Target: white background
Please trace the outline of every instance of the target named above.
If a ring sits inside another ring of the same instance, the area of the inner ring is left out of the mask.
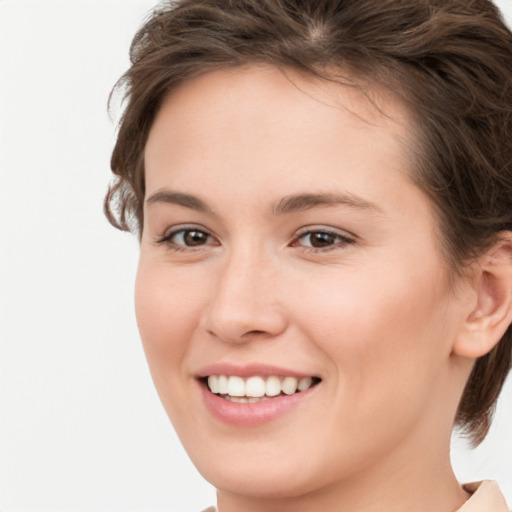
[[[0,0],[0,508],[5,512],[34,511],[145,511],[196,512],[214,502],[214,490],[197,474],[177,440],[154,391],[138,337],[133,310],[133,286],[138,248],[135,238],[112,229],[102,215],[102,201],[109,178],[109,158],[114,140],[114,125],[105,112],[109,90],[128,65],[128,49],[131,37],[156,0],[32,0]],[[454,464],[462,481],[497,478],[512,506],[512,382],[507,383],[492,432],[485,444],[472,453],[458,440],[454,445]],[[498,1],[510,21],[512,16],[511,0]]]

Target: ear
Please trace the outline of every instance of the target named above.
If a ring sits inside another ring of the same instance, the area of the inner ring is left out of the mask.
[[[498,343],[512,322],[512,232],[504,232],[497,243],[478,259],[474,264],[473,285],[476,299],[461,331],[454,342],[453,353],[468,358],[478,358],[490,352]]]

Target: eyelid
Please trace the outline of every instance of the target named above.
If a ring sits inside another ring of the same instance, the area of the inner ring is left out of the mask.
[[[314,231],[331,231],[341,235],[345,234],[346,235],[351,237],[356,238],[356,235],[345,229],[325,224],[309,224],[297,229],[297,232],[300,233]]]
[[[199,250],[203,247],[213,245],[208,243],[195,247],[172,243],[171,239],[180,232],[193,231],[197,231],[203,233],[208,237],[216,241],[215,245],[219,245],[217,239],[213,233],[202,225],[194,224],[184,224],[170,227],[163,235],[155,237],[155,243],[159,245],[166,245],[171,248],[177,250]]]
[[[327,233],[349,239],[353,239],[355,241],[358,237],[354,234],[346,230],[330,226],[322,225],[311,225],[300,228],[297,232],[296,237],[299,237],[305,234],[314,233],[318,232]]]
[[[292,240],[291,246],[300,246],[302,249],[317,252],[325,252],[342,246],[353,245],[357,240],[357,236],[349,232],[328,226],[314,225],[312,226],[308,226],[300,229]],[[321,233],[331,235],[340,239],[340,241],[324,247],[311,247],[300,245],[300,241],[302,237],[315,233]]]
[[[313,225],[300,228],[288,246],[299,247],[304,250],[315,252],[324,252],[356,243],[358,237],[350,232],[329,226],[321,225]],[[206,247],[221,245],[216,236],[210,230],[199,224],[183,224],[173,226],[167,230],[164,234],[155,238],[155,243],[159,245],[165,245],[173,250],[180,251],[198,251]],[[196,246],[192,245],[178,244],[172,241],[173,237],[182,232],[188,231],[198,231],[207,235],[207,242]],[[308,246],[300,244],[300,240],[304,237],[316,233],[327,234],[338,238],[338,241],[324,247],[318,247]]]

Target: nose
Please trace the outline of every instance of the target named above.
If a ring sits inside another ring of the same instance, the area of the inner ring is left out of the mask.
[[[242,254],[238,256],[233,255],[220,265],[217,279],[213,280],[211,293],[202,320],[202,327],[212,336],[229,343],[244,343],[254,339],[267,339],[275,337],[282,333],[287,327],[287,316],[278,298],[279,274],[274,268],[270,259],[253,255]]]

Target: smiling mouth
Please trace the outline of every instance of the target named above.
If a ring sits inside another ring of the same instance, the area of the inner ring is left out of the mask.
[[[290,376],[286,377],[270,376],[266,377],[256,376],[245,378],[237,376],[217,375],[211,375],[203,379],[210,392],[228,401],[238,403],[256,403],[272,399],[281,396],[288,396],[303,392],[318,384],[321,379],[314,377],[306,377],[298,378]]]

